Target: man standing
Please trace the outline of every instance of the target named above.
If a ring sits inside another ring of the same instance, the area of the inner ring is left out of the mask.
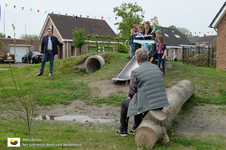
[[[54,56],[59,53],[58,52],[57,45],[61,46],[64,45],[64,40],[61,44],[59,41],[56,37],[52,35],[52,30],[53,29],[49,28],[47,30],[47,35],[43,37],[42,43],[41,46],[41,52],[43,56],[41,63],[41,67],[40,72],[35,76],[39,76],[43,75],[44,70],[45,66],[45,64],[48,58],[49,58],[50,62],[49,77],[53,76],[52,75],[53,67]]]
[[[128,97],[127,99],[122,100],[121,107],[121,112],[120,121],[121,123],[120,130],[116,131],[115,134],[118,135],[124,136],[128,136],[127,127],[128,129],[128,121],[130,116],[134,116],[134,124],[132,130],[129,131],[129,134],[134,134],[134,130],[138,127],[141,122],[143,117],[146,115],[149,110],[154,110],[158,109],[162,110],[166,106],[170,105],[167,98],[165,90],[164,83],[160,69],[155,65],[149,62],[148,61],[148,52],[145,48],[141,48],[137,50],[135,54],[137,62],[139,66],[131,72],[130,84],[130,88],[129,92]]]

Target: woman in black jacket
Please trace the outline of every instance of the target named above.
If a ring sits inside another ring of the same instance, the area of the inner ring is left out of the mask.
[[[145,36],[150,35],[152,31],[152,27],[151,29],[149,21],[146,21],[144,24],[145,27],[144,28],[143,32]],[[148,40],[152,39],[150,38],[152,37],[146,37],[143,39]]]

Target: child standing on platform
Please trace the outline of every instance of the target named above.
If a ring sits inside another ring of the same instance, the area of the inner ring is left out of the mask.
[[[158,38],[159,43],[157,47],[158,49],[157,48],[158,60],[158,66],[160,69],[160,65],[162,62],[162,71],[164,76],[165,74],[165,58],[166,48],[166,44],[165,43],[162,35],[160,35],[156,38]]]
[[[138,29],[137,35],[139,36],[143,36],[144,32],[143,33],[142,28],[143,28],[141,24],[140,26],[139,24]],[[137,49],[141,48],[141,44],[136,44],[138,45],[137,48]],[[139,37],[139,38],[136,39],[138,40],[143,40],[143,37]],[[136,50],[135,49],[135,51],[136,51]]]
[[[135,38],[135,29],[133,28],[129,31],[131,31],[130,40],[129,39],[130,51],[130,57],[127,58],[131,59],[135,53],[134,52],[135,50],[133,41]]]
[[[158,30],[160,30],[160,27],[157,19],[153,19],[152,21],[153,29],[151,33],[154,33]]]

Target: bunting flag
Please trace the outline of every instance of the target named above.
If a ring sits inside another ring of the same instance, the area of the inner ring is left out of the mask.
[[[83,15],[80,15],[80,19],[82,16]]]
[[[209,34],[209,32],[206,33]]]
[[[76,16],[76,21],[78,18],[76,14]]]
[[[36,11],[39,13],[39,10]]]
[[[93,17],[96,19],[96,16]]]
[[[201,32],[198,33],[201,34]]]
[[[54,13],[55,12],[52,12],[52,16]]]
[[[117,17],[115,17],[115,20],[117,20]]]
[[[189,33],[192,34],[192,32]]]
[[[174,33],[174,30],[172,30],[172,33]]]
[[[65,13],[65,16],[67,16],[67,13]]]
[[[176,32],[179,33],[179,31]]]
[[[30,8],[30,11],[32,11],[32,8]]]
[[[24,10],[24,7],[22,7],[22,10]]]
[[[103,21],[103,16],[101,17],[102,19]]]
[[[73,19],[75,17],[74,13],[73,15]]]
[[[5,4],[5,6],[6,8],[8,4]]]
[[[58,16],[60,16],[60,13],[58,13]]]
[[[87,18],[89,18],[89,15],[87,15]]]
[[[14,10],[16,7],[16,5],[14,5]]]

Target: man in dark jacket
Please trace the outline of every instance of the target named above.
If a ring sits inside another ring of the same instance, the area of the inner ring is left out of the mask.
[[[138,127],[141,122],[144,115],[150,110],[162,109],[167,106],[170,105],[167,98],[165,90],[164,83],[160,69],[155,65],[149,62],[148,61],[148,52],[145,48],[141,48],[137,50],[135,54],[137,62],[139,66],[131,72],[130,84],[129,95],[128,93],[128,98],[123,100],[121,104],[121,112],[120,121],[121,123],[120,130],[115,132],[115,134],[123,136],[128,136],[127,130],[128,126],[128,121],[130,116],[134,116],[134,123],[133,127],[131,131],[129,131],[129,134],[134,134],[134,130]]]
[[[47,30],[47,35],[43,37],[42,43],[41,46],[41,52],[43,56],[42,59],[40,72],[35,76],[39,76],[43,75],[44,70],[45,66],[45,64],[48,58],[49,58],[50,62],[49,77],[53,76],[52,75],[53,67],[54,56],[59,53],[58,52],[57,45],[61,46],[64,45],[64,40],[61,44],[59,41],[56,37],[52,35],[52,30],[53,29],[49,28]]]

